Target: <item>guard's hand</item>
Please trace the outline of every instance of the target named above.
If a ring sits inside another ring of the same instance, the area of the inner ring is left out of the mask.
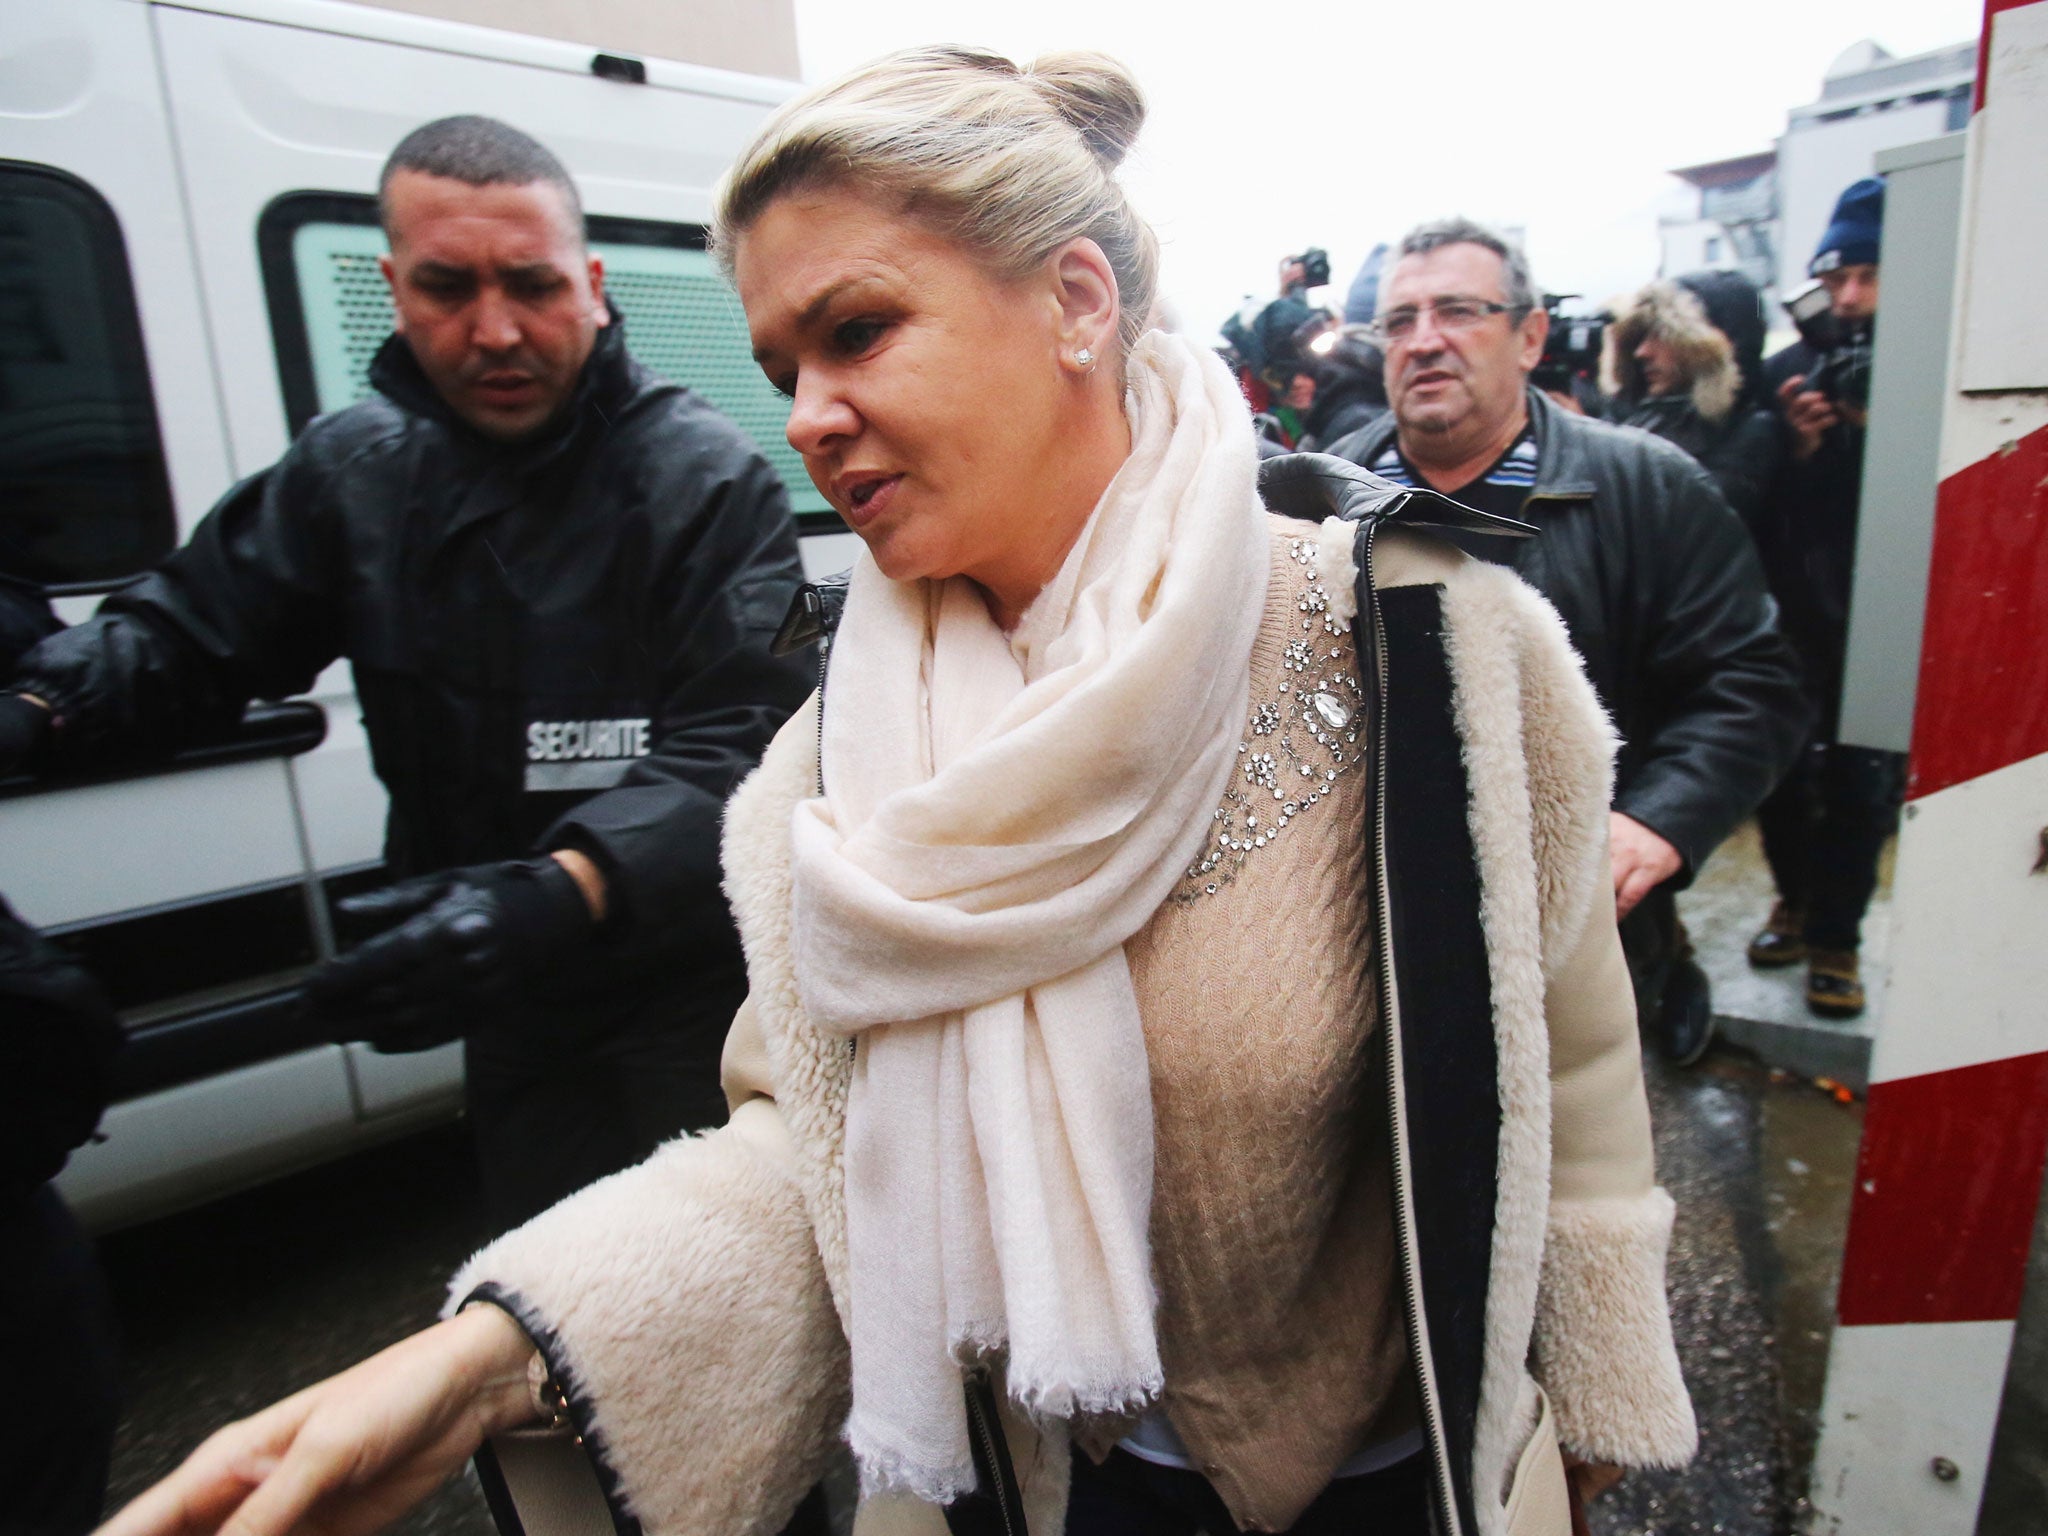
[[[1778,397],[1793,439],[1792,450],[1794,458],[1802,461],[1810,458],[1818,451],[1825,433],[1843,419],[1834,402],[1818,391],[1804,389],[1805,375],[1788,378],[1779,388]]]
[[[1670,842],[1643,824],[1618,811],[1610,811],[1610,856],[1618,918],[1626,916],[1645,896],[1683,868],[1683,858]]]
[[[365,1038],[382,1051],[422,1050],[458,1037],[478,1006],[495,1002],[594,931],[592,908],[576,878],[554,857],[543,857],[467,868],[406,881],[341,901],[337,910],[347,927],[386,929],[316,971],[305,986],[313,1009],[344,1024],[342,1038]]]
[[[455,1473],[488,1437],[532,1420],[524,1369],[533,1347],[510,1317],[493,1306],[476,1306],[210,1437],[169,1477],[140,1496],[100,1530],[99,1536],[206,1536],[226,1530],[237,1536],[279,1536],[302,1532],[354,1536],[382,1529],[418,1504]]]
[[[0,778],[10,777],[28,770],[33,764],[48,736],[50,725],[50,711],[42,701],[21,693],[0,693]]]

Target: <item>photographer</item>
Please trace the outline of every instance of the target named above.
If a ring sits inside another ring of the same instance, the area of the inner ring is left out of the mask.
[[[1282,258],[1279,271],[1280,297],[1305,303],[1310,290],[1329,285],[1331,272],[1327,250],[1311,246],[1299,254]]]
[[[1808,269],[1821,285],[1810,308],[1796,296],[1788,305],[1800,320],[1801,340],[1769,359],[1764,371],[1780,405],[1783,461],[1755,533],[1785,629],[1804,665],[1807,694],[1817,723],[1810,747],[1757,814],[1778,901],[1748,950],[1750,963],[1765,968],[1808,963],[1806,1002],[1817,1014],[1852,1018],[1866,1006],[1859,962],[1861,921],[1875,887],[1878,857],[1895,821],[1904,784],[1900,755],[1836,743],[1860,496],[1873,334],[1878,301],[1883,182],[1867,177],[1843,191]]]
[[[1320,441],[1329,441],[1328,412],[1316,410],[1323,381],[1322,361],[1308,351],[1308,344],[1332,323],[1331,313],[1307,304],[1307,292],[1330,283],[1328,253],[1314,247],[1283,258],[1278,267],[1279,297],[1260,305],[1252,300],[1218,327],[1228,347],[1226,355],[1252,410],[1266,453],[1297,449],[1321,421]],[[1343,431],[1361,423],[1353,418]]]
[[[1455,537],[1473,555],[1511,566],[1555,606],[1622,738],[1609,828],[1612,880],[1643,1020],[1674,1061],[1696,1060],[1711,1036],[1711,1005],[1705,976],[1686,953],[1672,895],[1783,774],[1806,727],[1792,656],[1780,634],[1751,542],[1703,470],[1670,445],[1566,411],[1532,383],[1550,328],[1521,252],[1484,227],[1457,218],[1422,226],[1406,235],[1379,289],[1378,332],[1391,413],[1330,450],[1398,483],[1429,486],[1478,509],[1534,522],[1537,538]]]
[[[1388,410],[1384,381],[1384,356],[1372,340],[1369,326],[1338,323],[1328,312],[1321,312],[1297,334],[1298,348],[1313,382],[1310,407],[1302,420],[1302,435],[1297,446],[1303,451],[1321,451],[1323,446],[1369,425]]]

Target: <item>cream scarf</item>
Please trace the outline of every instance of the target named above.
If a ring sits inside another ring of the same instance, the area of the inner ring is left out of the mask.
[[[1034,1419],[1140,1410],[1161,1391],[1147,1236],[1154,1159],[1148,1064],[1123,943],[1152,917],[1205,840],[1238,751],[1269,567],[1248,409],[1219,359],[1184,339],[1149,332],[1131,352],[1126,403],[1134,446],[1056,577],[1006,637],[968,580],[892,582],[861,556],[834,651],[822,730],[823,794],[794,813],[794,941],[799,994],[816,1024],[860,1037],[850,1090],[846,1158],[853,1406],[847,1433],[869,1491],[896,1487],[941,1502],[975,1486],[960,1370],[1006,1350],[1008,1393]]]

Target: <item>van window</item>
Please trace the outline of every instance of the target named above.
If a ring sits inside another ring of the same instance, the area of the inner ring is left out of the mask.
[[[604,261],[606,290],[624,325],[628,348],[648,369],[703,394],[745,430],[779,471],[804,526],[842,528],[783,436],[791,404],[770,387],[753,360],[743,312],[705,250],[703,231],[693,226],[592,216],[587,220],[591,249]],[[370,196],[294,192],[272,202],[259,224],[259,246],[288,417],[294,434],[314,415],[347,406],[369,394],[368,365],[391,331],[391,303],[377,264],[386,247]]]
[[[51,168],[0,160],[0,572],[60,591],[98,588],[138,572],[169,551],[176,542],[175,519],[125,247],[117,219],[104,199],[83,181]]]

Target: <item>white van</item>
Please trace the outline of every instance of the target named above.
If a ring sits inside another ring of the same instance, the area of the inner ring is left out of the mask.
[[[69,623],[90,615],[99,595],[170,551],[231,483],[272,463],[307,419],[362,397],[368,361],[390,329],[373,195],[381,160],[407,130],[437,116],[474,111],[510,120],[555,150],[578,180],[631,350],[650,367],[705,394],[754,437],[788,481],[813,573],[846,565],[853,542],[782,439],[787,408],[752,364],[741,314],[702,249],[710,185],[791,84],[324,0],[0,0],[0,550],[8,570],[43,582]],[[379,881],[385,797],[373,774],[346,664],[325,673],[307,700],[253,708],[237,732],[147,770],[79,783],[0,782],[0,889],[24,916],[78,953],[114,995],[131,1037],[101,1140],[76,1152],[59,1185],[87,1222],[104,1230],[445,1119],[459,1109],[459,1047],[395,1058],[319,1042],[295,1012],[293,985],[333,948],[329,900]]]

